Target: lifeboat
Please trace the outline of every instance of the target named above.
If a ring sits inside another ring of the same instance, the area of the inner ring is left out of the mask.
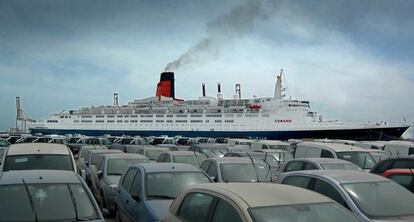
[[[259,104],[251,104],[250,103],[249,108],[253,110],[257,110],[261,108],[261,105]]]

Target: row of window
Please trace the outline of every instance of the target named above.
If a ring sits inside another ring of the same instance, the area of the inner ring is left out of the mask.
[[[120,123],[126,123],[130,122],[131,123],[136,123],[139,121],[137,120],[118,120],[115,122]],[[138,122],[143,123],[152,123],[155,121],[151,120],[141,120]],[[191,123],[203,123],[203,120],[190,120]],[[185,120],[175,120],[176,123],[186,123],[189,121]],[[90,120],[81,120],[80,122],[83,123],[91,123],[94,121]],[[236,121],[232,120],[226,120],[223,122],[228,123],[233,123]],[[103,123],[106,121],[102,120],[96,120],[95,123]],[[157,120],[154,122],[159,123],[164,123],[164,120]],[[108,120],[105,122],[109,123],[113,123],[116,121],[112,120]],[[173,123],[175,121],[171,120],[166,120],[165,122],[169,123]],[[220,123],[223,121],[221,120],[214,120],[215,123]],[[75,123],[79,123],[79,121],[80,120],[74,120]],[[209,119],[204,122],[209,123]],[[52,121],[56,121],[57,123],[57,120],[49,120]]]
[[[138,116],[142,118],[151,118],[155,115],[149,114],[145,115],[116,115],[117,118],[138,118]],[[160,118],[164,118],[165,115],[168,118],[171,118],[175,116],[173,114],[163,115],[158,114],[154,117]],[[217,118],[222,117],[222,114],[206,114],[206,117],[212,117]],[[204,116],[201,114],[193,114],[189,116],[195,118],[201,118]],[[245,114],[246,117],[259,117],[259,115],[257,114]],[[188,115],[178,114],[176,116],[178,118],[184,118],[188,117]],[[85,119],[89,118],[93,118],[93,116],[91,115],[82,115],[81,118],[85,118]],[[97,115],[94,117],[99,118],[105,118],[105,115]],[[234,117],[234,114],[225,114],[225,117]],[[107,118],[115,118],[115,115],[107,115]],[[269,114],[263,114],[260,116],[265,117],[269,117]],[[239,117],[243,117],[243,114],[238,114],[235,116]]]

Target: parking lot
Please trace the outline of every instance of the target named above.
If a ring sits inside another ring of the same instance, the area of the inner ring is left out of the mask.
[[[265,221],[286,217],[293,221],[327,221],[331,219],[318,213],[320,208],[347,221],[372,221],[372,217],[397,217],[404,214],[402,221],[414,221],[414,183],[413,176],[414,158],[410,155],[414,148],[414,143],[409,141],[370,141],[330,140],[326,139],[281,141],[220,138],[216,143],[213,139],[197,141],[197,138],[142,137],[70,137],[48,142],[43,139],[30,137],[26,140],[11,145],[7,139],[0,139],[2,158],[0,185],[0,200],[14,199],[19,206],[24,206],[23,199],[14,196],[17,190],[26,194],[36,218],[57,218],[63,215],[71,215],[70,209],[77,218],[99,218],[102,210],[106,221],[115,221],[114,216],[106,216],[122,207],[125,213],[120,215],[121,219],[130,218],[140,221],[151,221],[155,219],[176,220],[178,214],[190,222],[206,216],[199,209],[210,205],[197,205],[194,201],[202,197],[216,207],[204,209],[216,221],[230,218],[251,217]],[[18,218],[7,204],[0,202],[0,219],[11,220]],[[281,214],[276,206],[290,204],[294,201],[305,209],[292,208],[294,214]],[[238,210],[246,207],[241,203],[250,203],[251,214],[242,216]],[[59,195],[60,204],[66,204],[67,212],[54,203],[55,195]],[[263,205],[271,207],[272,211],[266,212],[259,206]],[[234,206],[224,200],[225,195],[233,200]],[[47,214],[40,213],[44,207],[50,207]],[[23,215],[30,217],[32,210]],[[314,205],[317,199],[320,206]],[[303,192],[299,198],[297,192]],[[199,141],[214,141],[205,143]]]

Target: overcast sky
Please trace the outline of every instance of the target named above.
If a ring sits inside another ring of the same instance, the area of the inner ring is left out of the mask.
[[[89,106],[108,105],[112,104],[112,93],[118,92],[122,105],[134,99],[154,96],[159,75],[168,65],[176,75],[176,96],[186,99],[194,99],[200,97],[202,81],[207,84],[207,94],[215,96],[217,82],[221,82],[225,97],[232,98],[235,83],[242,83],[242,97],[263,96],[273,96],[275,77],[282,67],[286,71],[287,97],[310,100],[313,109],[328,118],[354,122],[378,121],[385,120],[395,123],[402,123],[403,119],[414,122],[414,1],[408,0],[381,1],[321,0],[317,1],[299,0],[274,1],[270,0],[208,0],[160,0],[154,1],[122,0],[0,0],[0,130],[14,126],[16,96],[21,96],[23,109],[31,118],[41,119],[52,113]]]

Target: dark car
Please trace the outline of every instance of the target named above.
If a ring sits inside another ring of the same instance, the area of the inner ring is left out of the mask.
[[[413,169],[414,167],[414,156],[407,156],[403,157],[395,157],[383,160],[376,164],[370,171],[370,173],[378,174],[380,175],[384,173],[386,171],[390,169],[398,168],[405,169]]]
[[[102,209],[105,208],[112,212],[115,210],[115,199],[117,191],[119,180],[123,174],[128,168],[131,165],[139,163],[147,163],[151,161],[144,156],[139,154],[113,153],[108,154],[104,154],[100,159],[96,167],[96,176],[91,177],[92,180],[98,179],[98,181],[93,181],[91,182],[92,186],[91,189]]]
[[[198,168],[191,165],[185,164],[157,163],[144,163],[130,166],[127,172],[121,177],[118,189],[118,195],[116,199],[116,217],[117,221],[159,221],[167,214],[169,206],[181,191],[189,185],[212,182],[208,176]]]

